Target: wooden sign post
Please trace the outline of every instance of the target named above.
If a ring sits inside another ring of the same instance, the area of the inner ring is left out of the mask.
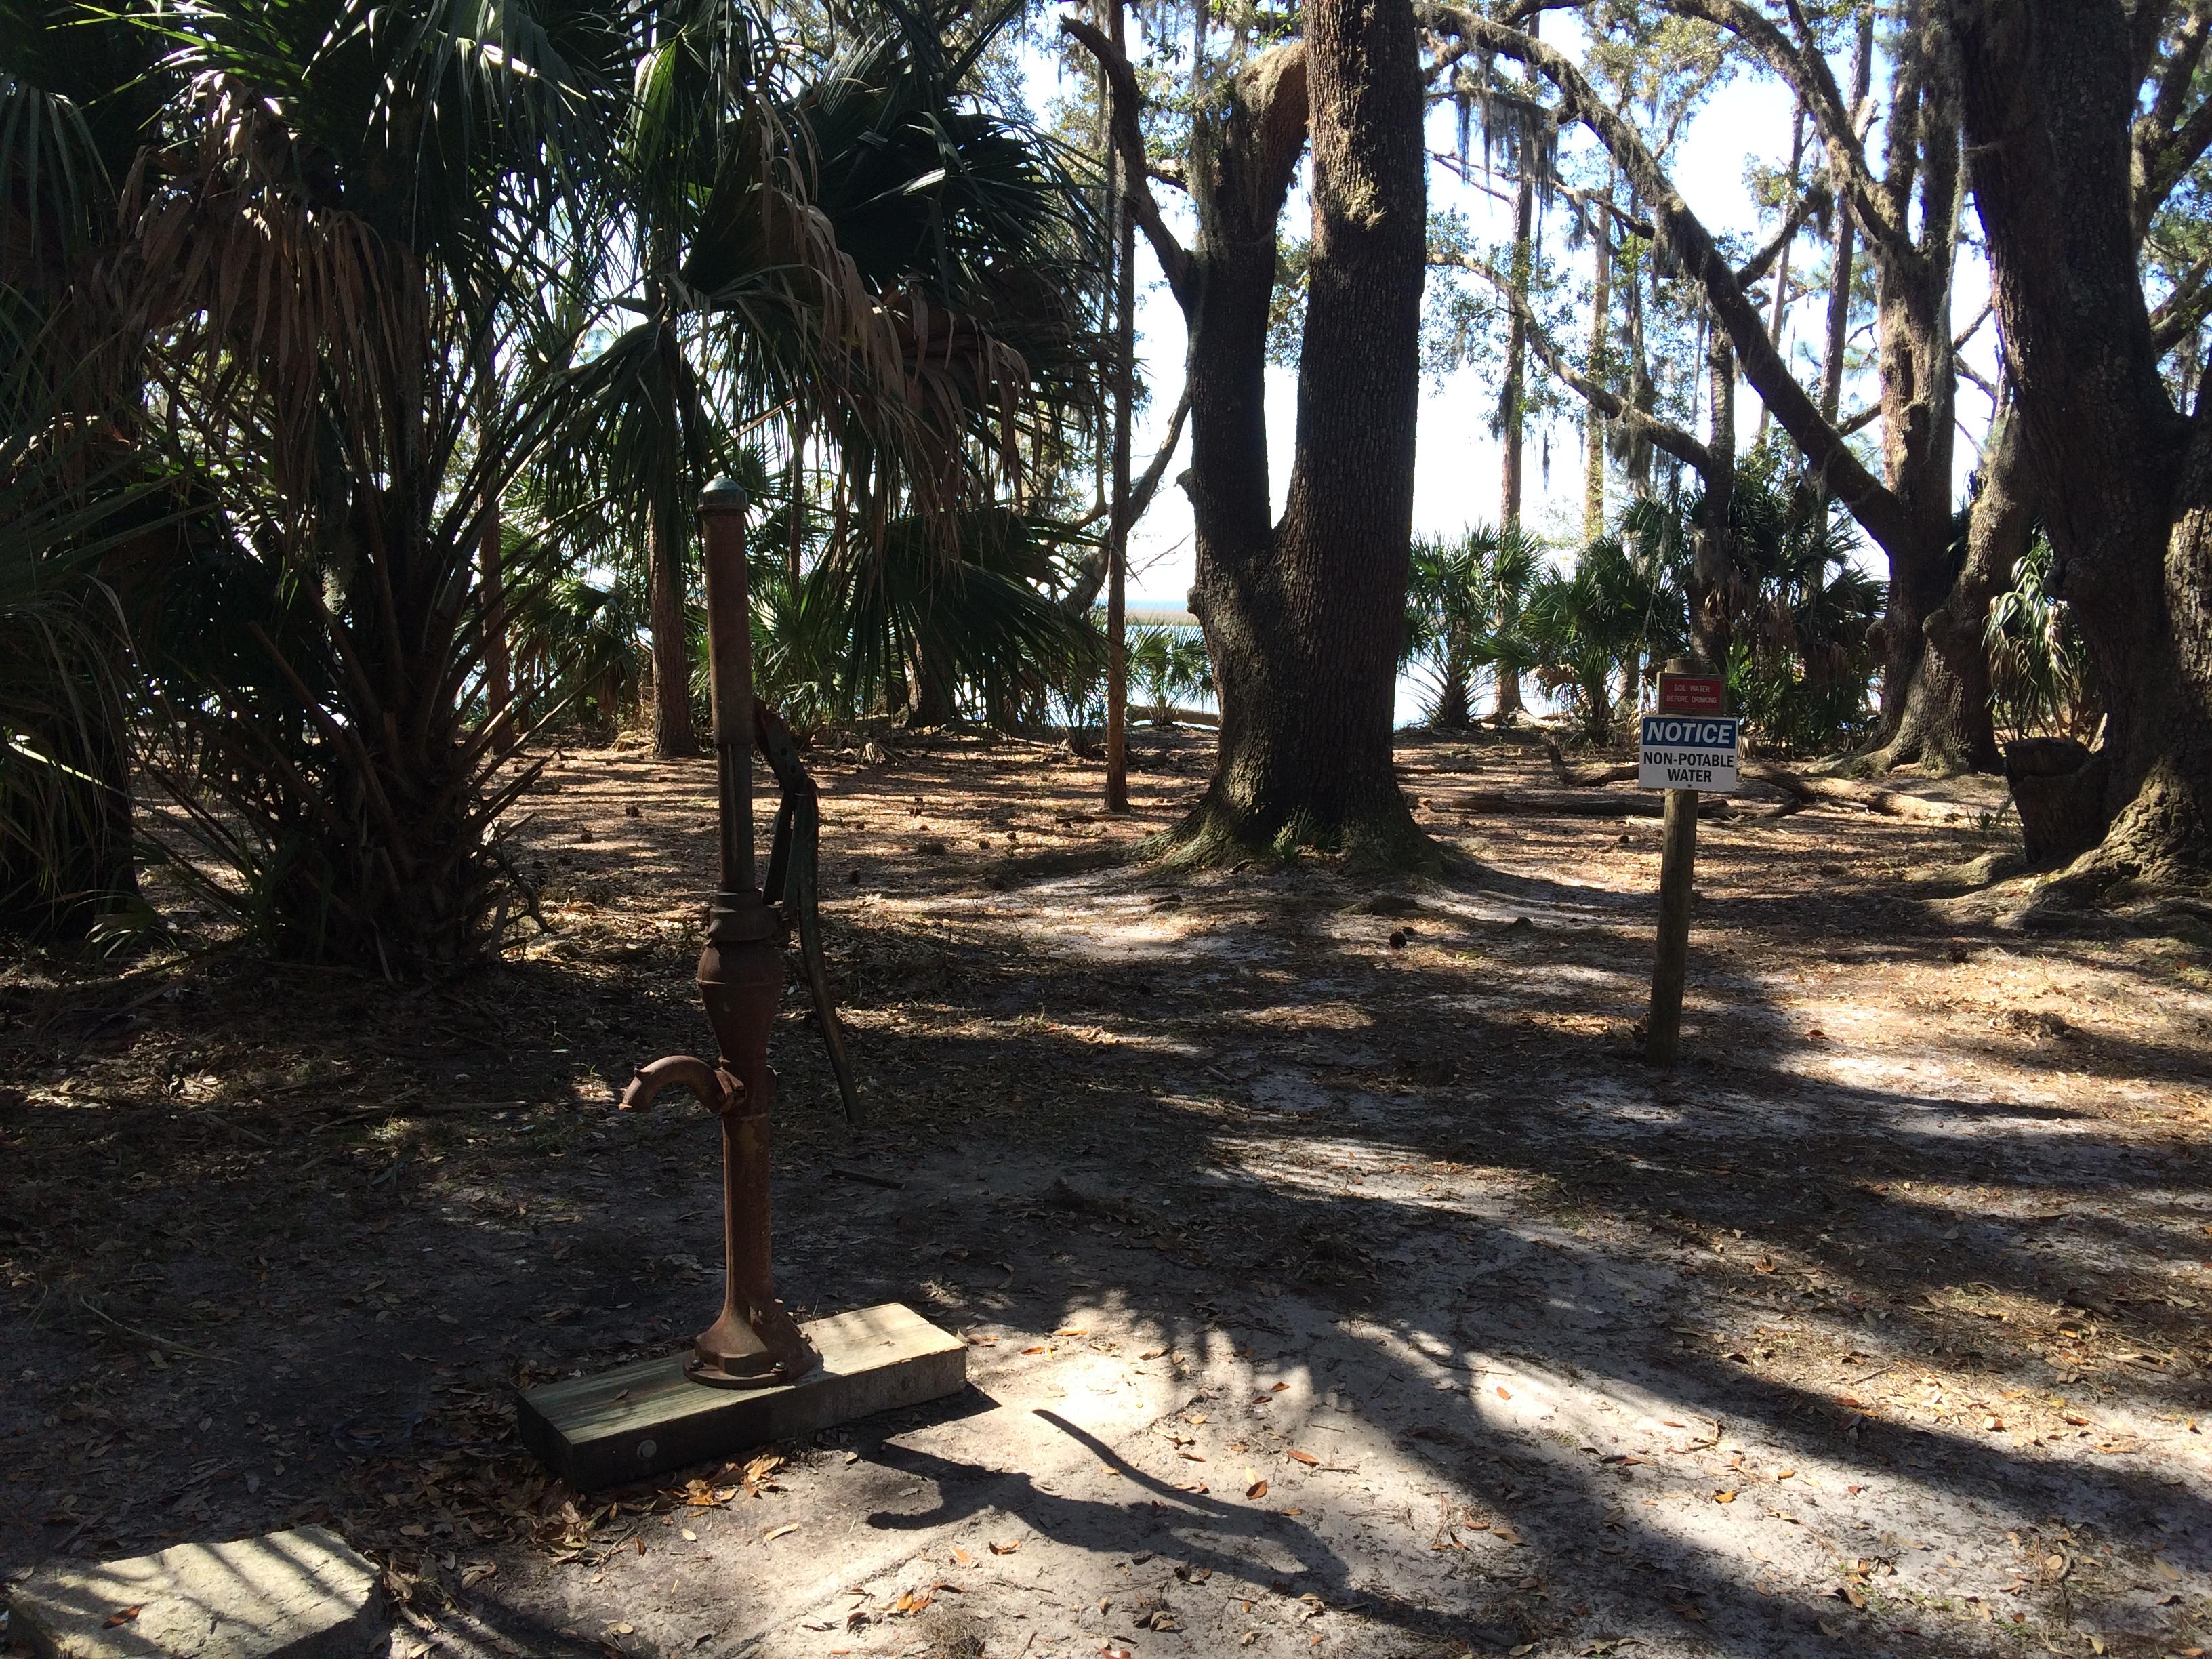
[[[1725,684],[1720,677],[1692,675],[1687,663],[1677,659],[1660,676],[1657,714],[1641,720],[1638,785],[1664,790],[1663,839],[1656,950],[1646,1029],[1645,1059],[1655,1066],[1673,1066],[1677,1058],[1692,893],[1699,788],[1732,793],[1736,785],[1737,721],[1724,714]]]

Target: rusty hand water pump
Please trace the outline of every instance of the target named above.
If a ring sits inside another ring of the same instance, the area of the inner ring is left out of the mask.
[[[723,1141],[726,1291],[720,1317],[696,1339],[684,1372],[692,1381],[717,1387],[754,1388],[794,1382],[815,1369],[821,1358],[774,1293],[769,1203],[769,1114],[776,1079],[768,1063],[769,1035],[786,984],[784,944],[795,926],[802,965],[849,1123],[858,1126],[860,1109],[823,961],[818,912],[817,791],[780,716],[753,697],[744,520],[748,495],[735,481],[720,480],[702,492],[712,710],[719,783],[720,878],[696,979],[720,1050],[715,1065],[691,1056],[672,1056],[640,1066],[622,1096],[623,1109],[644,1109],[667,1087],[688,1089],[720,1118]],[[763,889],[755,884],[752,753],[757,744],[782,791]]]

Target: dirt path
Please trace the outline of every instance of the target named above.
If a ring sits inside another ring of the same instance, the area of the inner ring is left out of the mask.
[[[710,1125],[687,1107],[631,1119],[607,1104],[635,1061],[705,1040],[687,981],[711,842],[709,773],[611,750],[556,765],[520,832],[556,933],[520,927],[498,970],[430,990],[258,965],[234,952],[73,983],[28,961],[7,974],[0,1066],[0,1570],[327,1519],[415,1589],[395,1652],[1015,1656],[1254,1652],[1380,1655],[2185,1654],[2212,1643],[2212,1470],[2203,1435],[2212,1245],[2212,941],[2015,933],[1946,921],[1936,874],[1988,849],[1977,836],[1829,808],[1704,824],[1684,1067],[1656,1079],[1636,1059],[1659,838],[1651,819],[1480,816],[1458,800],[1551,785],[1534,750],[1419,742],[1401,756],[1426,822],[1477,862],[1468,878],[1377,893],[1315,863],[1176,879],[1095,855],[1170,821],[1205,775],[1197,739],[1143,735],[1132,818],[1097,817],[1098,770],[1025,747],[954,744],[874,767],[821,753],[832,955],[878,1127],[849,1144],[797,997],[779,1034],[779,1268],[787,1299],[811,1313],[899,1297],[972,1342],[969,1397],[654,1490],[572,1498],[513,1450],[511,1384],[675,1347],[713,1312],[718,1185]]]

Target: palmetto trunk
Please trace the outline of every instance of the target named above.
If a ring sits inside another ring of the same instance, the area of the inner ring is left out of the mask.
[[[1709,433],[1706,447],[1711,459],[1703,474],[1702,505],[1692,530],[1692,552],[1689,599],[1689,625],[1698,657],[1711,672],[1724,672],[1731,648],[1741,585],[1736,576],[1730,525],[1735,450],[1735,361],[1726,335],[1715,326],[1707,334]]]
[[[1523,153],[1515,205],[1509,279],[1516,302],[1510,316],[1499,414],[1502,442],[1501,524],[1507,530],[1517,529],[1521,522],[1525,474],[1525,428],[1524,408],[1528,342],[1523,307],[1527,301],[1534,264],[1534,159]],[[1497,666],[1494,715],[1500,718],[1522,711],[1523,702],[1518,670],[1502,665]]]
[[[1592,307],[1589,345],[1589,374],[1602,382],[1610,379],[1609,347],[1610,307],[1612,290],[1611,226],[1601,214],[1595,228]],[[1585,406],[1584,499],[1583,534],[1586,542],[1603,536],[1606,519],[1606,429],[1604,417],[1593,407]]]
[[[655,755],[663,759],[692,757],[700,751],[691,701],[684,503],[672,487],[659,491],[650,507],[648,577],[654,691],[653,733]],[[682,376],[675,357],[681,349],[674,326],[664,313],[655,347],[663,359],[662,384],[673,388]],[[676,412],[671,405],[667,440],[672,455],[682,453]]]

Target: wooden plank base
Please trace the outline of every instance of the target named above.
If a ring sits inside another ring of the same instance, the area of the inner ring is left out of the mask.
[[[796,1383],[750,1389],[720,1389],[691,1382],[683,1371],[690,1350],[526,1390],[518,1397],[518,1427],[524,1445],[571,1486],[586,1491],[635,1480],[862,1417],[959,1393],[965,1386],[966,1345],[899,1304],[887,1304],[806,1323],[801,1328],[823,1357],[822,1366]]]

